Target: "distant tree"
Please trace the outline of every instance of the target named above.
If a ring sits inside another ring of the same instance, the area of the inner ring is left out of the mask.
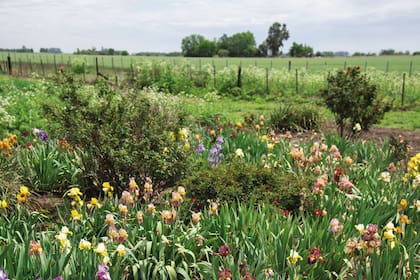
[[[245,32],[237,33],[230,37],[228,42],[229,42],[228,46],[229,56],[238,57],[246,57],[255,56],[257,50],[256,47],[256,42],[253,34],[249,31]]]
[[[283,46],[283,41],[287,40],[289,37],[289,32],[286,27],[286,24],[282,24],[277,22],[274,22],[269,29],[268,34],[266,41],[268,49],[271,50],[271,55],[276,57],[279,53],[279,49]]]
[[[107,51],[107,54],[110,55],[114,55],[115,54],[115,50],[113,48],[109,48]]]
[[[415,51],[411,54],[414,56],[420,55],[420,51]]]
[[[48,53],[48,48],[40,48],[40,53]]]
[[[268,54],[268,49],[267,42],[265,41],[261,43],[258,47],[257,52],[257,56],[262,57],[266,57]]]
[[[127,50],[123,50],[122,52],[121,50],[121,55],[124,56],[128,56],[129,54]]]
[[[293,57],[309,57],[313,56],[313,48],[309,46],[301,44],[299,44],[295,42],[294,41],[289,51],[289,55]]]
[[[213,56],[216,52],[216,43],[212,41],[207,40],[204,36],[197,34],[193,34],[186,37],[184,37],[181,44],[182,54],[187,57],[208,57]]]
[[[383,49],[381,50],[379,55],[395,55],[395,50],[393,49]]]

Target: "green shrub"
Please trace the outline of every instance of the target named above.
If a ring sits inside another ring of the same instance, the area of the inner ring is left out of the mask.
[[[78,144],[85,153],[83,159],[84,167],[83,176],[86,180],[82,185],[87,186],[97,186],[108,180],[116,188],[125,186],[131,176],[139,178],[146,176],[151,177],[156,186],[165,186],[173,184],[185,171],[187,165],[185,149],[169,137],[169,131],[177,131],[182,119],[182,111],[167,102],[170,98],[152,91],[144,91],[140,92],[133,90],[122,92],[111,87],[103,81],[98,81],[94,86],[89,86],[68,76],[64,75],[60,81],[60,89],[50,93],[57,96],[60,102],[46,103],[44,107],[46,115],[58,122],[61,126],[55,131],[59,135],[64,135],[70,144]]]
[[[385,112],[390,111],[390,106],[376,98],[378,89],[376,85],[370,83],[366,76],[361,73],[359,66],[351,68],[349,67],[346,72],[339,70],[335,76],[328,77],[328,87],[320,90],[328,108],[334,113],[336,122],[340,130],[340,134],[342,137],[346,128],[351,130],[356,124],[360,124],[362,130],[367,130],[374,124],[379,122],[384,116]]]
[[[188,189],[190,195],[201,205],[205,205],[208,199],[213,200],[218,200],[222,202],[230,202],[239,201],[243,203],[262,203],[275,204],[284,209],[294,210],[300,207],[302,202],[303,196],[310,184],[310,178],[300,178],[295,174],[277,170],[263,169],[239,159],[235,159],[230,162],[220,163],[217,167],[210,169],[202,169],[195,172],[181,183]]]
[[[304,105],[300,106],[292,105],[285,105],[281,104],[279,108],[270,115],[270,121],[271,127],[277,130],[290,130],[294,131],[307,130],[315,130],[319,128],[321,120],[321,116],[318,108],[312,106]]]

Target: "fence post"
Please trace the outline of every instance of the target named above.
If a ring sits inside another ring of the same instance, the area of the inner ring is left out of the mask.
[[[387,61],[386,68],[386,73],[390,72],[389,71],[389,61]]]
[[[9,75],[12,75],[12,64],[10,54],[8,54],[7,61]]]
[[[30,58],[29,60],[30,74],[34,73],[33,72],[32,63]]]
[[[23,76],[22,66],[22,62],[20,58],[19,59],[19,75],[22,76]]]
[[[347,67],[347,62],[345,60],[344,65],[344,69],[343,70],[345,71]]]
[[[297,96],[299,92],[298,83],[298,69],[296,69],[296,94]]]
[[[238,70],[237,83],[237,87],[241,88],[241,73],[242,69],[240,65],[238,68]]]
[[[274,68],[273,67],[273,62],[274,61],[270,60],[270,69]]]
[[[116,71],[115,73],[114,62],[114,58],[112,55],[111,59],[112,65],[112,69],[115,75]]]
[[[54,62],[55,72],[56,72],[58,68],[57,67],[56,61],[56,57],[55,54],[53,58],[54,58]]]
[[[404,102],[405,88],[405,81],[406,73],[403,73],[402,89],[401,104],[403,106],[404,106]]]
[[[96,77],[98,80],[99,72],[98,57],[95,58],[96,68]]]
[[[409,75],[410,78],[412,74],[413,63],[414,62],[410,61]]]
[[[308,70],[308,61],[306,61],[306,70]]]
[[[290,73],[291,69],[291,65],[292,63],[289,59],[288,66],[288,70]]]
[[[216,89],[216,67],[214,63],[213,64],[213,73],[214,85],[214,89]]]
[[[40,62],[42,71],[43,77],[45,77],[45,72],[43,63],[42,58],[40,58]]]
[[[266,94],[269,95],[269,70],[270,69],[266,68]]]

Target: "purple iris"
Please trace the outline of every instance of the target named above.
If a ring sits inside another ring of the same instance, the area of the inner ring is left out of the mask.
[[[100,263],[98,266],[98,271],[96,275],[96,279],[99,280],[111,280],[111,278],[109,272],[108,272],[109,270],[108,265],[107,267],[104,263]]]
[[[0,280],[9,280],[9,279],[5,272],[1,269],[0,270]]]

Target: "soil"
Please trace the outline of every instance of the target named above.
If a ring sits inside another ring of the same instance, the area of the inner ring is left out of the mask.
[[[374,140],[377,144],[381,143],[384,139],[389,138],[392,136],[396,138],[400,136],[409,143],[410,147],[411,147],[410,151],[410,155],[414,155],[420,152],[420,130],[407,130],[395,128],[373,127],[369,131],[361,133],[360,138],[369,141]],[[337,133],[336,126],[334,122],[329,122],[324,124],[321,130],[325,133],[327,132],[332,133]]]

